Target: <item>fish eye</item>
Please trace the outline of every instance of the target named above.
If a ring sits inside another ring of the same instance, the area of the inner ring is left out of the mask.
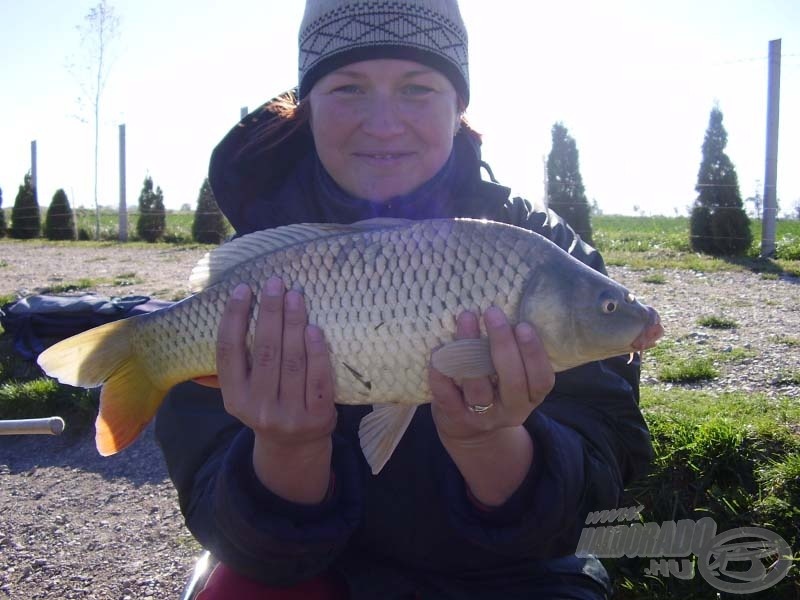
[[[604,299],[601,304],[601,309],[604,314],[610,314],[615,312],[617,308],[617,302],[612,299]]]

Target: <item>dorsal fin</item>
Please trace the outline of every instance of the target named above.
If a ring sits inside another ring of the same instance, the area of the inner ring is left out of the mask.
[[[309,223],[288,225],[251,233],[235,239],[206,254],[194,267],[189,279],[193,293],[197,292],[220,281],[230,269],[244,262],[289,246],[328,236],[367,230],[395,227],[407,224],[408,220],[398,219],[372,219],[350,224]]]

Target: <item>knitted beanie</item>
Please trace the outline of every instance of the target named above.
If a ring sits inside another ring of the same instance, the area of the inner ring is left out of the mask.
[[[390,58],[416,61],[438,70],[448,78],[464,102],[469,101],[468,48],[467,34],[456,0],[307,0],[299,34],[299,98],[304,98],[318,80],[327,74],[347,64],[370,59]]]

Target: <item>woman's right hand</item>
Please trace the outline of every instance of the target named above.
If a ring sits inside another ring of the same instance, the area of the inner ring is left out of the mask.
[[[292,502],[311,504],[321,502],[327,495],[331,474],[332,436],[337,416],[333,395],[333,373],[329,354],[322,330],[308,323],[303,296],[295,290],[285,291],[281,278],[271,277],[262,290],[256,322],[252,354],[247,351],[246,340],[252,296],[249,286],[241,283],[233,290],[224,310],[218,332],[216,354],[218,377],[226,410],[255,432],[253,466],[262,484],[276,494]]]

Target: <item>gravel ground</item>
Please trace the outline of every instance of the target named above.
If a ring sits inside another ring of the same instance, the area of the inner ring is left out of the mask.
[[[177,598],[200,550],[184,528],[176,496],[150,429],[125,452],[110,458],[99,457],[94,448],[92,431],[72,432],[68,431],[60,437],[0,437],[0,596],[17,600],[82,598],[104,600]],[[611,267],[610,274],[659,310],[667,332],[665,338],[688,355],[714,356],[721,373],[718,379],[693,386],[708,391],[743,390],[800,399],[800,387],[781,383],[787,373],[800,374],[800,280],[787,278],[769,280],[749,272],[696,273],[678,270],[659,271],[666,283],[658,284],[642,281],[654,273]],[[135,248],[113,244],[100,248],[0,241],[0,295],[37,292],[45,288],[89,278],[95,280],[97,292],[105,296],[148,295],[172,301],[188,293],[187,278],[192,266],[206,251],[202,248]],[[698,326],[697,319],[709,315],[725,317],[738,323],[734,329],[718,330]],[[665,386],[655,380],[655,361],[645,356],[644,385]]]

